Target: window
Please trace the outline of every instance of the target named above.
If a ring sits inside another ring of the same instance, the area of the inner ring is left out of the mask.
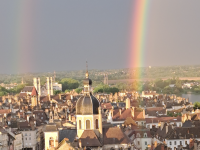
[[[27,140],[27,138],[24,139]]]
[[[170,141],[170,145],[172,145],[172,143]]]
[[[138,141],[138,145],[140,145],[140,141]]]
[[[147,133],[144,133],[144,137],[147,137]]]
[[[86,120],[86,129],[90,129],[90,120]]]
[[[174,141],[174,145],[176,145],[176,141]]]
[[[79,120],[79,129],[82,129],[81,124],[81,120]]]
[[[180,145],[182,145],[182,141],[180,141]]]
[[[185,141],[186,146],[187,145],[187,141]]]
[[[98,120],[97,118],[96,121],[96,129],[99,129]]]
[[[27,136],[27,133],[25,133],[25,136]]]
[[[31,136],[31,133],[29,133],[29,136]]]
[[[29,140],[31,140],[31,137],[29,137]]]
[[[147,141],[145,141],[145,145],[147,145]]]
[[[40,118],[43,119],[43,117]]]
[[[49,145],[50,147],[54,147],[54,141],[53,137],[50,137],[49,141]]]

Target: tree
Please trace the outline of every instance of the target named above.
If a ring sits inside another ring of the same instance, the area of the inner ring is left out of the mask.
[[[196,109],[200,109],[200,102],[195,102],[194,105],[193,109],[194,107],[194,111]]]
[[[82,89],[80,88],[76,88],[75,90],[78,94],[81,93]]]
[[[58,90],[54,90],[56,91],[53,91],[54,95],[60,94],[62,91]]]
[[[67,88],[69,90],[78,88],[79,86],[79,82],[76,80],[69,78],[63,78],[60,82],[62,85],[62,91],[65,91]]]

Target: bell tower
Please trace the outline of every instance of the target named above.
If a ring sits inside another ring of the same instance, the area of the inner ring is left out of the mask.
[[[76,114],[77,120],[76,118],[77,124],[77,137],[78,135],[79,139],[85,130],[90,130],[94,131],[97,136],[102,140],[103,136],[102,129],[102,113],[101,109],[100,104],[97,98],[92,95],[92,81],[93,80],[89,79],[89,75],[88,71],[87,62],[86,63],[86,70],[85,79],[83,80],[84,88],[84,95],[78,99],[77,103],[76,104]]]

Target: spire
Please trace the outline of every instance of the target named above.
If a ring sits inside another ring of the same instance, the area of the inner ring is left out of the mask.
[[[89,76],[88,69],[88,65],[86,60],[86,74],[85,75],[87,79]]]

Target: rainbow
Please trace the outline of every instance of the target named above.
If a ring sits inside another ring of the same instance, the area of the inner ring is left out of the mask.
[[[142,78],[142,76],[141,71],[137,68],[140,67],[144,67],[144,56],[145,44],[146,30],[147,18],[147,14],[149,6],[149,0],[135,0],[133,6],[133,11],[131,21],[132,19],[131,26],[130,45],[129,63],[129,67],[134,69],[137,70],[134,75],[134,78]]]
[[[15,35],[14,39],[13,48],[15,52],[14,54],[15,56],[14,57],[15,59],[13,61],[13,72],[19,73],[23,73],[32,70],[34,62],[33,63],[34,55],[34,44],[33,46],[34,40],[34,10],[35,2],[33,1],[22,1],[20,2],[16,2],[16,10],[15,18],[18,20],[15,20],[14,25],[15,23],[14,35]]]

